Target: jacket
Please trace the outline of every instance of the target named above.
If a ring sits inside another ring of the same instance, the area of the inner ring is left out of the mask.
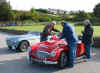
[[[42,34],[41,32],[41,37],[49,37],[47,36],[51,34],[51,31],[60,32],[60,31],[54,28],[51,28],[50,24],[47,24],[43,30]]]
[[[69,45],[73,43],[77,43],[78,39],[78,37],[73,26],[72,25],[68,23],[64,23],[64,25],[61,37],[59,38],[61,39],[65,38],[67,42]]]
[[[85,27],[83,34],[82,41],[84,44],[92,44],[93,38],[93,29],[90,23],[89,25]]]

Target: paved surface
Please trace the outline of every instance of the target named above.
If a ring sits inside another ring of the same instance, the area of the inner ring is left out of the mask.
[[[93,49],[92,52],[92,60],[91,60],[87,62],[84,61],[86,60],[80,59],[78,58],[76,61],[75,67],[71,69],[67,68],[61,70],[56,68],[56,66],[50,65],[43,65],[37,64],[29,65],[26,60],[26,53],[17,53],[13,51],[8,50],[5,40],[5,38],[9,36],[10,35],[8,35],[4,33],[0,33],[0,73],[100,73],[100,49]]]

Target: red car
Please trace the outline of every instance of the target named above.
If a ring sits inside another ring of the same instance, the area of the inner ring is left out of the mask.
[[[58,67],[62,68],[66,66],[68,62],[68,52],[69,54],[68,50],[69,52],[68,44],[64,41],[66,40],[60,40],[55,36],[54,35],[51,39],[51,41],[47,41],[38,43],[33,45],[28,48],[28,53],[27,58],[30,63],[34,63],[37,62],[47,64],[57,64]],[[84,44],[80,42],[78,42],[77,47],[76,55],[77,57],[82,55],[83,53],[84,55],[84,49],[85,51],[84,46]]]

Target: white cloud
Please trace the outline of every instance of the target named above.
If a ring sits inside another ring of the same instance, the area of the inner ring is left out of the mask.
[[[38,8],[51,8],[60,9],[64,9],[68,11],[72,10],[76,11],[77,10],[84,10],[89,12],[93,12],[92,11],[94,7],[97,3],[100,3],[100,0],[10,0],[10,2],[13,7],[13,9],[24,10],[31,10],[29,9],[33,7]]]

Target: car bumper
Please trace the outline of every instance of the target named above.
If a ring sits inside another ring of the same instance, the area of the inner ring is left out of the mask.
[[[32,61],[39,62],[37,63],[49,64],[57,64],[57,61],[53,62],[55,61],[50,61],[44,60],[40,60],[32,58]]]
[[[6,41],[6,43],[10,49],[15,50],[16,50],[17,46],[18,48],[18,43],[15,43]]]
[[[36,59],[31,57],[29,55],[27,55],[27,59],[29,63],[30,60],[34,62],[43,63],[43,64],[58,64],[58,62],[57,61],[39,60],[39,59]],[[31,58],[31,59],[30,59]]]

